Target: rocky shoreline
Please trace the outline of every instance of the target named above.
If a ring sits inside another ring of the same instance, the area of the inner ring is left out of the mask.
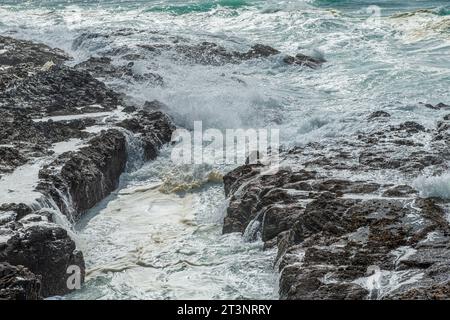
[[[224,176],[224,189],[229,201],[223,227],[223,233],[240,232],[247,241],[263,240],[266,248],[278,247],[275,266],[280,275],[280,299],[447,299],[450,295],[450,227],[449,223],[450,199],[437,187],[449,169],[450,151],[450,105],[441,104],[422,104],[417,106],[445,114],[433,128],[411,121],[395,122],[389,113],[381,110],[367,115],[367,129],[348,136],[323,140],[283,151],[280,170],[272,175],[260,174],[267,169],[261,164],[243,165]],[[126,98],[101,82],[117,78],[146,82],[153,86],[164,86],[164,79],[157,74],[136,75],[133,70],[132,55],[128,65],[116,66],[109,57],[93,57],[72,67],[65,64],[71,59],[66,53],[41,44],[0,36],[0,231],[0,299],[36,299],[67,294],[68,266],[80,267],[82,283],[85,275],[84,258],[70,233],[70,226],[119,186],[120,177],[130,165],[133,148],[141,149],[141,161],[154,160],[163,145],[169,142],[175,126],[164,112],[169,107],[157,101],[150,101],[140,106],[130,105]],[[158,55],[163,50],[173,52],[177,58],[190,63],[209,65],[237,64],[252,59],[263,59],[277,56],[285,64],[316,68],[326,61],[302,55],[287,56],[268,46],[256,45],[245,52],[230,51],[214,43],[204,42],[196,45],[174,42],[169,44],[148,44],[140,48]],[[74,46],[103,35],[86,34],[75,41]]]
[[[75,242],[68,231],[61,226],[60,219],[67,220],[69,224],[77,221],[86,212],[118,187],[121,174],[126,170],[129,159],[129,140],[137,140],[142,144],[144,160],[154,159],[162,145],[169,142],[175,127],[168,116],[151,108],[139,108],[125,104],[121,95],[111,90],[102,82],[93,77],[100,73],[107,73],[108,63],[96,68],[97,74],[88,68],[86,63],[72,68],[63,64],[71,58],[60,50],[50,48],[44,45],[0,36],[0,146],[0,188],[3,196],[0,205],[0,299],[36,299],[65,294],[71,291],[67,285],[69,266],[78,266],[81,272],[81,282],[84,282],[85,268],[82,252],[77,249]]]
[[[225,192],[230,199],[222,232],[242,232],[249,242],[259,237],[265,242],[265,247],[278,247],[276,266],[280,273],[280,299],[448,299],[450,295],[450,231],[449,216],[450,202],[443,189],[440,194],[434,185],[445,187],[445,176],[450,158],[450,119],[446,115],[432,129],[411,121],[395,124],[390,123],[390,114],[380,111],[367,116],[368,129],[348,137],[324,140],[284,151],[280,169],[275,175],[260,175],[265,168],[261,164],[242,166],[224,176]],[[450,110],[446,104],[430,105],[418,106],[435,110]],[[376,127],[368,126],[375,121]]]

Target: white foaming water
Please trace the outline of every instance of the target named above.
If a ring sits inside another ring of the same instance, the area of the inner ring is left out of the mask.
[[[450,173],[446,173],[439,176],[433,176],[429,177],[425,176],[418,177],[414,182],[413,185],[416,189],[420,191],[421,196],[428,197],[436,197],[444,199],[450,199]]]
[[[32,159],[29,163],[19,167],[10,174],[6,174],[0,178],[0,203],[24,203],[30,205],[36,203],[37,199],[41,198],[43,195],[35,190],[39,179],[38,178],[39,171],[47,164],[63,153],[69,151],[75,151],[84,146],[79,139],[70,139],[70,140],[57,143],[52,146],[54,154],[50,156],[36,159]]]

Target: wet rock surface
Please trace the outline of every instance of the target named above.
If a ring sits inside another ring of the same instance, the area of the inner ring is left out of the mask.
[[[88,146],[82,148],[76,152],[68,152],[63,154],[53,162],[43,168],[39,173],[40,182],[36,189],[52,198],[58,206],[71,220],[76,221],[84,213],[117,188],[120,176],[125,169],[127,159],[126,140],[123,134],[116,130],[108,130],[91,139]]]
[[[154,159],[162,145],[170,141],[174,126],[169,118],[161,112],[150,108],[139,108],[125,105],[121,94],[115,92],[97,78],[109,79],[135,76],[130,65],[125,68],[116,67],[108,60],[93,58],[75,67],[70,67],[63,64],[69,58],[64,52],[39,44],[0,36],[0,126],[0,188],[6,194],[0,194],[0,299],[35,299],[68,293],[73,290],[68,286],[68,267],[78,267],[80,280],[83,284],[85,273],[84,260],[69,232],[57,223],[77,221],[82,215],[117,188],[121,174],[126,170],[131,140],[139,141],[143,146],[145,159]],[[19,177],[28,180],[2,186],[6,179],[28,165],[38,168],[35,178],[31,172]],[[3,200],[13,191],[20,195],[19,191],[23,191],[22,202],[13,203]],[[13,190],[23,185],[31,190]],[[151,105],[164,105],[155,101]]]
[[[1,94],[2,106],[11,109],[16,108],[29,109],[29,115],[34,115],[38,117],[44,115],[54,115],[75,114],[91,112],[101,112],[115,109],[119,101],[119,95],[106,87],[106,85],[92,77],[88,72],[80,72],[64,66],[53,66],[48,70],[40,70],[23,79],[20,83],[15,83],[14,86],[9,86],[4,89]]]
[[[157,85],[164,83],[158,81],[158,75],[153,72],[147,72],[138,76],[133,69],[133,63],[144,58],[162,56],[185,63],[218,66],[228,64],[237,64],[256,59],[270,59],[277,63],[293,66],[302,66],[312,68],[319,68],[326,60],[322,58],[313,57],[300,53],[293,55],[287,55],[270,46],[258,43],[246,49],[237,50],[225,47],[219,43],[208,41],[193,43],[188,39],[182,37],[156,33],[151,35],[149,42],[139,44],[135,47],[117,47],[104,51],[102,57],[93,58],[79,66],[102,76],[118,72],[136,80],[148,79]],[[111,38],[118,39],[149,31],[130,28],[119,32],[112,32],[108,34],[96,33],[84,33],[74,40],[73,44],[74,48],[93,45],[99,41],[111,41]],[[130,63],[123,65],[111,66],[111,58],[119,58]]]
[[[42,222],[37,224],[23,227],[12,237],[7,241],[5,246],[0,254],[0,259],[8,262],[13,265],[25,265],[32,272],[41,277],[41,294],[45,297],[56,295],[61,295],[71,291],[67,285],[69,274],[67,273],[69,266],[78,266],[80,269],[80,278],[81,284],[84,280],[84,262],[82,253],[76,249],[74,241],[68,235],[66,230],[53,224],[49,224]]]
[[[117,124],[118,126],[126,129],[135,134],[140,134],[140,139],[144,145],[144,156],[146,160],[155,159],[158,153],[158,150],[165,144],[171,141],[172,134],[175,129],[175,127],[169,117],[165,114],[159,111],[150,111],[147,109],[137,111],[132,118],[127,119]]]
[[[17,167],[27,162],[30,158],[49,155],[53,153],[51,146],[56,143],[70,140],[75,138],[80,139],[88,138],[89,134],[83,131],[92,122],[88,120],[77,120],[56,122],[50,121],[35,122],[29,114],[25,110],[15,109],[0,108],[0,153],[2,156],[0,162],[0,175],[13,170]]]
[[[97,80],[89,72],[83,72],[61,65],[70,57],[60,50],[51,48],[41,44],[37,44],[27,41],[16,40],[8,37],[0,37],[0,85],[0,108],[27,110],[27,115],[32,116],[71,114],[112,110],[119,104],[119,95],[106,87],[103,83]]]
[[[162,86],[164,82],[163,78],[158,74],[149,72],[140,74],[135,71],[135,62],[131,61],[124,65],[115,65],[110,57],[90,57],[88,60],[76,65],[75,68],[79,70],[87,71],[96,78],[100,78],[104,80],[120,79],[123,80],[142,82],[156,86]]]
[[[203,42],[203,43],[192,45],[174,45],[174,51],[185,59],[195,63],[209,65],[221,65],[231,63],[240,63],[249,60],[273,57],[274,56],[281,55],[284,63],[288,65],[294,65],[305,66],[311,68],[316,68],[326,62],[324,59],[319,59],[307,56],[303,54],[297,54],[296,56],[282,55],[281,52],[276,49],[266,45],[258,44],[253,45],[247,52],[231,51],[215,43],[209,42]]]
[[[267,168],[260,164],[249,164],[239,167],[224,177],[225,192],[230,199],[223,227],[224,233],[240,231],[249,242],[260,237],[270,248],[275,242],[278,248],[276,266],[281,274],[279,294],[281,299],[449,299],[449,262],[450,226],[448,216],[450,205],[449,199],[426,196],[416,177],[438,177],[448,170],[450,138],[446,134],[437,139],[448,120],[438,122],[434,128],[413,122],[390,123],[390,118],[383,111],[367,117],[368,123],[382,119],[384,124],[370,127],[356,136],[324,140],[282,151],[281,169],[274,175],[261,175]]]
[[[30,63],[37,66],[42,65],[50,61],[56,64],[62,63],[70,58],[66,53],[59,49],[51,48],[46,45],[24,40],[15,39],[10,37],[0,36],[0,65],[5,66],[14,66],[22,64]]]
[[[27,269],[21,266],[14,266],[5,262],[0,262],[0,300],[36,300],[41,299],[40,290],[40,279]]]

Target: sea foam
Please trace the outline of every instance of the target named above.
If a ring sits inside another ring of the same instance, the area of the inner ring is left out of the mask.
[[[439,176],[434,176],[430,177],[422,176],[418,177],[414,182],[413,185],[416,189],[420,191],[421,196],[430,197],[437,197],[445,199],[450,199],[450,171],[444,174]]]

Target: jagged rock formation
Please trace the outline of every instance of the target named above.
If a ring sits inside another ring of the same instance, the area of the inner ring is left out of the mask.
[[[175,128],[168,116],[159,111],[149,111],[144,109],[137,112],[135,116],[132,118],[127,119],[117,124],[119,126],[139,135],[144,144],[144,156],[146,160],[155,159],[159,150],[163,144],[170,142],[172,134]]]
[[[150,45],[142,46],[146,49],[155,52],[160,52],[161,49],[173,49],[176,53],[176,54],[193,63],[209,65],[221,65],[231,63],[241,63],[241,62],[254,59],[267,58],[278,55],[281,55],[281,52],[267,45],[257,44],[253,46],[246,52],[230,51],[223,47],[215,43],[209,42],[201,42],[203,43],[193,45],[189,44],[178,44],[173,47],[167,45],[163,47]],[[324,59],[320,59],[307,56],[303,54],[297,54],[296,56],[284,55],[282,58],[283,62],[289,65],[298,65],[312,68],[316,68],[326,62]]]
[[[278,246],[277,266],[280,273],[280,298],[285,299],[391,299],[432,298],[447,299],[450,285],[449,267],[450,226],[446,211],[449,207],[449,199],[423,195],[410,184],[422,173],[438,176],[448,170],[450,140],[449,119],[440,120],[435,128],[427,128],[413,121],[391,125],[385,112],[379,112],[368,117],[369,121],[379,121],[379,126],[353,137],[330,139],[285,151],[280,169],[275,175],[261,175],[262,165],[256,164],[241,166],[224,177],[225,191],[230,200],[224,223],[223,232],[243,232],[249,241],[261,236],[267,247]]]
[[[61,50],[48,47],[46,45],[24,40],[20,40],[10,37],[0,36],[0,65],[5,66],[12,66],[29,63],[39,67],[50,61],[51,61],[57,65],[71,58],[66,53]]]
[[[133,70],[134,62],[129,62],[125,65],[121,65],[117,66],[112,63],[112,59],[108,57],[92,57],[88,59],[88,60],[76,65],[75,68],[79,70],[87,71],[96,78],[100,78],[104,80],[110,80],[118,78],[122,80],[129,81],[133,80],[139,82],[145,82],[157,86],[162,86],[164,83],[163,77],[155,73],[150,73],[138,74]]]
[[[62,65],[69,57],[59,50],[42,45],[0,36],[0,187],[4,194],[0,194],[0,299],[35,299],[69,293],[72,289],[67,284],[69,266],[77,266],[80,271],[80,282],[84,282],[85,268],[83,256],[66,230],[55,223],[55,214],[63,213],[73,222],[117,188],[120,176],[124,172],[128,159],[128,140],[131,136],[142,137],[146,159],[153,159],[162,145],[170,141],[174,127],[170,119],[162,113],[149,110],[138,110],[132,105],[120,112],[124,103],[120,95],[93,77],[108,73],[111,77],[123,75],[121,69],[115,69],[106,61],[92,59],[74,68]],[[35,185],[29,197],[25,192],[21,203],[4,202],[9,193],[20,194],[20,181],[3,186],[4,178],[13,174],[23,166],[35,163],[38,169],[34,182],[31,172],[25,185]],[[66,146],[60,150],[54,149],[57,143]],[[101,68],[91,67],[97,63],[101,64]],[[75,141],[80,146],[75,148]]]
[[[21,266],[14,266],[3,261],[0,265],[0,300],[36,300],[41,299],[40,290],[40,279],[37,277],[27,269]]]
[[[64,294],[71,291],[67,285],[67,273],[68,267],[73,265],[79,266],[82,273],[79,281],[84,282],[84,262],[83,257],[80,251],[76,250],[75,244],[64,229],[53,224],[38,220],[43,218],[36,215],[33,219],[39,223],[27,225],[19,220],[17,223],[23,226],[7,242],[0,255],[0,259],[14,265],[25,265],[32,272],[41,277],[41,294],[45,297]]]
[[[103,57],[95,57],[78,65],[78,67],[106,79],[114,75],[121,74],[127,79],[138,81],[146,80],[156,85],[163,85],[162,77],[155,73],[149,72],[140,75],[133,71],[134,61],[140,60],[149,55],[156,57],[162,55],[174,60],[197,64],[218,66],[228,64],[236,64],[251,60],[273,58],[287,65],[293,65],[317,68],[327,61],[321,57],[316,58],[299,53],[293,56],[284,54],[278,50],[270,46],[262,44],[255,44],[246,51],[232,50],[213,42],[206,41],[198,43],[193,43],[189,40],[180,36],[160,35],[155,35],[151,38],[154,42],[141,44],[136,47],[117,47],[102,52]],[[73,47],[78,48],[89,45],[101,39],[106,41],[115,38],[125,37],[147,31],[130,28],[116,32],[107,33],[84,33],[74,40]],[[110,57],[118,57],[130,62],[125,65],[113,65]]]

